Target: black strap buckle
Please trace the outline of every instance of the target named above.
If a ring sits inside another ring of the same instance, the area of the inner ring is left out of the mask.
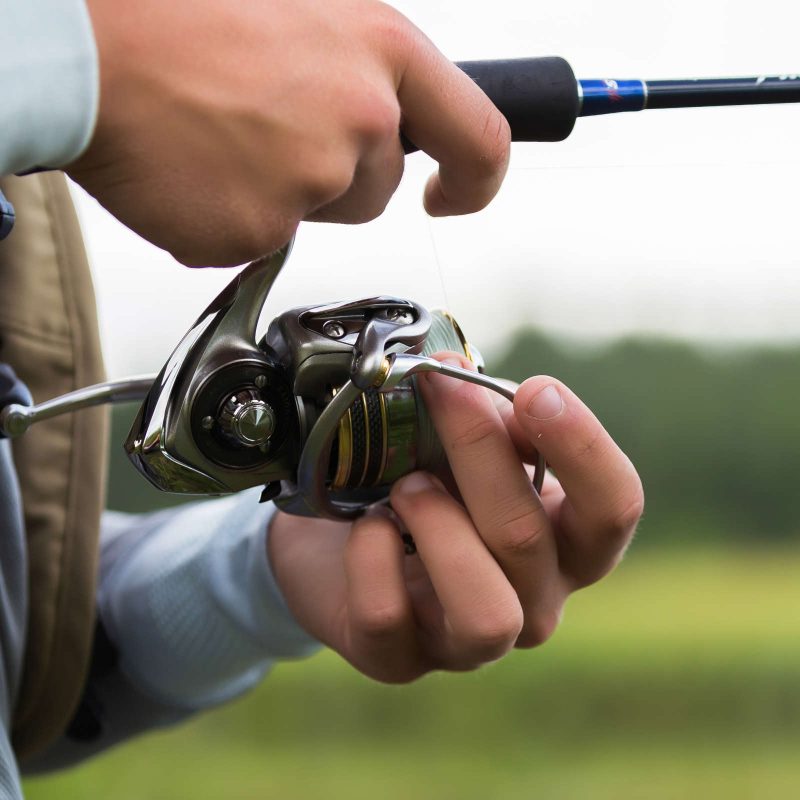
[[[26,385],[17,377],[12,368],[8,365],[0,362],[0,410],[11,404],[27,406],[33,405],[33,401],[30,393]],[[0,439],[5,438],[0,432]]]
[[[14,208],[0,190],[0,241],[4,239],[10,234],[15,222],[15,213]]]

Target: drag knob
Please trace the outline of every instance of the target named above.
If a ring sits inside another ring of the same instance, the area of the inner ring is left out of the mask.
[[[225,403],[219,415],[218,421],[222,434],[240,445],[247,447],[259,447],[267,444],[275,431],[276,425],[276,416],[274,411],[261,397],[256,389],[246,389],[233,394]]]

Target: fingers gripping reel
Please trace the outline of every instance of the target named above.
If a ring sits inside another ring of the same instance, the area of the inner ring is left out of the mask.
[[[225,494],[260,485],[265,486],[263,499],[273,499],[289,513],[344,519],[356,518],[366,506],[387,496],[392,481],[415,468],[430,468],[442,448],[425,444],[425,415],[412,376],[429,370],[481,385],[514,399],[507,386],[479,373],[448,366],[424,355],[433,328],[443,321],[412,301],[389,297],[376,297],[354,302],[292,309],[274,319],[262,341],[256,340],[256,327],[267,297],[291,250],[289,246],[245,268],[202,314],[180,342],[155,381],[138,414],[125,445],[133,464],[160,490],[192,494]],[[535,481],[540,488],[544,464],[538,464]]]

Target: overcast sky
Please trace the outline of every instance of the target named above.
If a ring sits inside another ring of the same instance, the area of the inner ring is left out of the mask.
[[[798,212],[800,105],[762,108],[667,111],[579,120],[574,135],[564,144],[515,144],[508,178],[496,201],[485,211],[466,219],[430,220],[421,209],[420,194],[433,162],[421,154],[409,157],[403,184],[381,219],[359,227],[302,225],[291,261],[267,306],[270,317],[292,306],[386,293],[399,294],[433,306],[448,305],[479,348],[492,351],[515,326],[528,323],[555,334],[593,340],[640,332],[713,340],[800,339],[800,229]],[[498,0],[486,4],[461,0],[411,0],[395,3],[454,60],[558,54],[568,58],[579,77],[657,78],[799,73],[800,3],[783,0],[674,0],[667,2],[564,0],[552,4]],[[226,271],[188,271],[126,230],[78,191],[79,205],[93,262],[110,375],[157,370],[186,328],[233,274]]]

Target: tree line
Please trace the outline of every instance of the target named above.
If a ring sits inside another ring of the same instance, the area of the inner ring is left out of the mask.
[[[671,341],[634,338],[599,347],[562,343],[534,330],[518,331],[503,352],[489,361],[488,372],[520,381],[531,375],[548,374],[563,380],[585,400],[634,462],[642,477],[646,494],[646,510],[636,547],[677,544],[761,543],[790,540],[800,532],[800,346],[713,349]],[[157,492],[135,473],[120,449],[135,409],[126,406],[113,412],[109,507],[138,512],[176,502],[174,497]]]

